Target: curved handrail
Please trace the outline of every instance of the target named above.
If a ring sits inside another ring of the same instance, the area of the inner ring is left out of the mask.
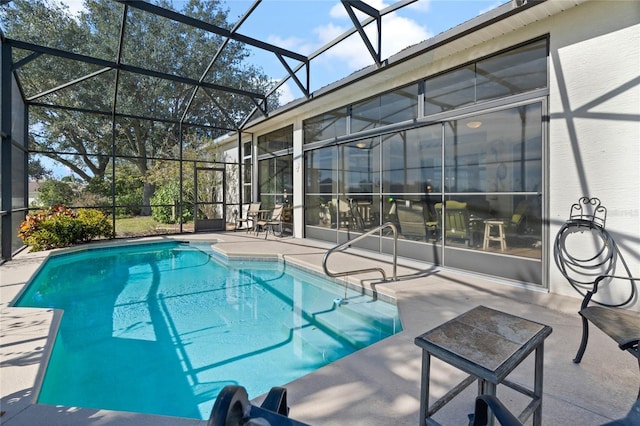
[[[327,263],[330,254],[338,250],[343,250],[350,247],[354,243],[368,236],[385,228],[391,228],[394,234],[393,251],[393,281],[397,280],[397,241],[398,233],[396,225],[391,222],[387,222],[353,239],[337,245],[327,251],[323,258],[323,268],[326,274],[330,277],[340,277],[352,274],[376,271],[381,273],[384,281],[387,281],[386,273],[382,268],[378,267],[369,268],[339,272],[332,272],[328,270]]]

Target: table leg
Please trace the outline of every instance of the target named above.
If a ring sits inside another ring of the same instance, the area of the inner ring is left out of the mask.
[[[540,426],[542,423],[542,408],[543,386],[543,369],[544,347],[544,341],[542,341],[535,351],[534,384],[534,393],[535,397],[539,398],[539,403],[533,414],[533,426]]]
[[[420,406],[420,425],[422,426],[426,425],[426,419],[428,414],[429,406],[429,393],[430,371],[430,354],[426,350],[422,350],[422,366],[421,383]]]
[[[483,379],[478,379],[478,395],[487,395],[496,396],[497,385]],[[487,426],[493,426],[495,423],[495,418],[489,407],[489,416]]]

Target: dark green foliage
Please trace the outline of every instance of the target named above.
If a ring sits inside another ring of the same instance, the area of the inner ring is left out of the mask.
[[[38,190],[37,206],[50,207],[56,205],[70,204],[76,195],[74,188],[72,183],[54,179],[48,179],[40,183]]]
[[[38,251],[71,246],[77,244],[90,241],[100,237],[112,238],[114,236],[112,224],[108,217],[98,210],[92,209],[80,209],[76,211],[69,209],[64,206],[53,206],[52,208],[36,212],[27,216],[20,226],[18,235],[26,245],[31,246],[32,251]]]
[[[179,191],[178,182],[174,181],[161,186],[157,189],[152,199],[152,218],[161,223],[174,223],[178,222],[178,211]],[[182,217],[184,222],[189,221],[193,219],[193,213],[191,209],[183,208]],[[183,199],[184,206],[188,205],[191,200]]]
[[[157,162],[166,159],[180,159],[180,122],[184,123],[183,130],[194,129],[189,123],[212,126],[210,139],[235,128],[255,106],[251,98],[221,90],[200,90],[194,95],[194,85],[122,70],[118,73],[108,67],[44,54],[32,58],[15,71],[27,98],[42,95],[37,102],[65,106],[69,109],[58,109],[35,106],[30,107],[30,148],[66,167],[85,182],[95,179],[107,180],[112,169],[113,155],[117,156],[116,187],[123,162],[135,169],[141,186],[127,187],[133,191],[125,196],[120,190],[101,194],[117,205],[138,205],[141,210],[122,213],[150,215],[148,206],[156,187],[146,178]],[[266,93],[273,84],[263,71],[247,62],[250,52],[243,44],[231,41],[221,52],[213,69],[203,77],[208,64],[222,44],[224,37],[129,7],[127,11],[121,51],[118,51],[125,4],[111,0],[85,0],[83,12],[73,17],[64,3],[45,0],[14,0],[0,8],[0,20],[6,37],[115,63],[119,59],[128,65],[168,74],[258,93]],[[178,12],[230,30],[228,11],[220,0],[192,0],[177,2],[158,0],[153,4],[171,9],[181,8]],[[30,50],[13,50],[14,61],[19,61],[31,55]],[[54,90],[76,79],[76,84]],[[118,115],[112,121],[114,106]]]

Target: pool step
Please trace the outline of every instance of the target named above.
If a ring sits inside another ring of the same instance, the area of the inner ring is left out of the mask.
[[[328,309],[317,310],[313,313],[307,313],[297,326],[290,322],[282,325],[288,330],[294,330],[295,335],[318,349],[322,352],[331,347],[344,347],[348,354],[354,352],[393,334],[393,326],[387,321],[372,320],[366,312],[367,306],[361,303],[350,306],[348,303],[340,306],[335,304]]]
[[[342,303],[337,305],[337,308],[341,310],[344,315],[350,316],[358,319],[370,325],[384,335],[392,335],[402,330],[401,324],[398,316],[393,312],[383,313],[379,313],[380,317],[376,318],[372,317],[371,313],[372,307],[372,299],[367,296],[357,296],[344,299],[342,299]]]

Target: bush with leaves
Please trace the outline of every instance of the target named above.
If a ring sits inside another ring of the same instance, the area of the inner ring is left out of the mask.
[[[38,196],[36,201],[34,204],[39,207],[48,207],[56,205],[62,205],[70,203],[77,194],[71,182],[54,179],[47,179],[40,183],[38,190]]]
[[[82,209],[75,211],[64,206],[54,206],[51,208],[27,215],[20,227],[18,236],[23,239],[24,243],[32,248],[32,251],[38,251],[71,246],[79,243],[86,242],[98,237],[112,238],[114,234],[111,222],[101,211],[92,209]]]
[[[152,218],[159,222],[167,224],[179,222],[177,209],[180,196],[179,182],[173,181],[165,184],[157,188],[151,200],[153,205],[152,210]],[[192,210],[186,207],[192,198],[189,193],[183,191],[183,205],[182,218],[183,222],[187,222],[193,219],[193,214]]]

